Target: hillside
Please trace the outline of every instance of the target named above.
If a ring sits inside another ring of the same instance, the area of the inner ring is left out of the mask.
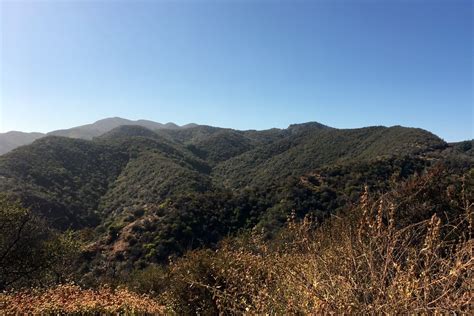
[[[56,227],[66,228],[70,226],[74,228],[97,225],[104,214],[110,212],[111,205],[130,206],[137,202],[142,205],[148,201],[138,192],[151,193],[149,199],[160,200],[175,190],[180,189],[179,180],[188,186],[193,172],[199,177],[199,171],[205,172],[208,168],[206,164],[186,150],[143,127],[135,126],[121,126],[93,141],[50,136],[41,139],[28,146],[22,147],[0,157],[0,190],[18,196],[29,206],[33,206]],[[156,160],[156,168],[149,170],[152,160]],[[159,191],[163,196],[155,196]],[[183,176],[176,178],[177,173]],[[150,178],[142,177],[146,174]]]
[[[31,143],[35,140],[44,136],[44,134],[40,133],[28,133],[13,131],[5,133],[0,133],[0,155],[4,154],[20,146],[26,145]]]
[[[52,136],[49,136],[36,141],[31,145],[21,147],[0,157],[0,192],[7,192],[16,196],[46,219],[55,227],[63,229],[70,227],[77,228],[97,225],[100,221],[97,209],[99,198],[107,192],[109,184],[116,178],[129,159],[127,154],[112,146],[94,143],[89,141]]]
[[[116,117],[99,120],[93,123],[68,129],[52,131],[46,134],[38,133],[9,132],[5,133],[0,133],[0,155],[4,154],[20,146],[31,144],[35,140],[45,136],[60,136],[72,138],[76,138],[90,140],[106,133],[117,127],[127,125],[132,125],[141,126],[151,130],[168,129],[184,129],[197,126],[196,124],[187,124],[180,127],[172,122],[164,124],[147,120],[137,120],[135,121]]]
[[[331,164],[347,162],[356,162],[379,158],[417,154],[435,149],[440,149],[446,147],[446,143],[431,133],[418,129],[412,129],[400,127],[371,127],[359,129],[341,130],[309,126],[295,128],[289,127],[291,135],[280,140],[260,147],[218,165],[213,172],[215,178],[230,187],[241,187],[249,185],[263,185],[283,179],[289,176],[298,176],[320,167]]]
[[[185,145],[191,151],[196,155],[205,160],[213,166],[224,161],[265,144],[268,144],[283,138],[288,135],[288,131],[276,129],[259,131],[252,130],[244,131],[206,126],[197,126],[192,128],[176,130],[161,130],[157,132]]]
[[[348,130],[334,129],[315,122],[293,125],[283,130],[276,129],[264,131],[242,131],[204,126],[197,126],[184,129],[159,129],[154,131],[139,125],[121,125],[91,140],[51,136],[38,140],[31,145],[22,147],[0,157],[0,190],[16,196],[47,219],[54,227],[65,228],[124,226],[123,219],[144,207],[155,209],[167,200],[173,203],[177,197],[192,194],[214,194],[217,199],[229,189],[231,196],[219,207],[232,209],[239,206],[233,200],[248,199],[248,194],[253,194],[257,200],[249,203],[253,213],[235,220],[239,222],[232,230],[259,222],[261,216],[269,216],[287,206],[279,197],[292,181],[327,166],[362,164],[377,160],[387,161],[434,151],[440,151],[448,145],[432,134],[423,130],[399,127],[372,127]],[[93,131],[92,126],[101,126],[101,131],[126,122],[120,119],[107,119],[80,129]],[[165,213],[177,214],[177,211],[165,211]],[[158,125],[146,122],[154,128]],[[336,206],[327,208],[335,210]]]
[[[4,288],[48,282],[55,284],[53,276],[63,275],[88,287],[117,280],[128,284],[133,275],[147,269],[167,269],[174,262],[187,262],[187,255],[195,249],[220,250],[224,241],[234,237],[237,243],[256,235],[270,247],[281,247],[279,239],[289,220],[310,219],[316,223],[324,223],[340,216],[350,221],[345,212],[359,201],[366,188],[381,196],[401,183],[408,183],[406,188],[429,197],[430,204],[420,204],[414,212],[401,195],[394,196],[399,206],[398,225],[403,226],[418,221],[426,221],[435,213],[449,218],[460,217],[459,205],[446,201],[455,194],[466,192],[463,175],[473,169],[472,141],[449,144],[427,131],[414,128],[377,126],[355,129],[337,129],[313,122],[278,129],[242,131],[208,126],[169,127],[153,130],[140,125],[121,125],[88,140],[71,137],[47,136],[0,156],[0,216],[5,216],[6,226],[22,235],[22,224],[30,227],[23,243],[21,254],[0,270],[6,281],[0,285]],[[419,191],[408,184],[427,172],[442,173],[438,178],[446,184],[431,181],[436,190],[444,190],[442,194],[425,191],[422,180]],[[19,280],[15,275],[17,268],[27,258],[38,258],[43,273],[30,275],[27,271],[35,262],[23,263]],[[8,208],[2,208],[9,203],[20,203]],[[234,256],[234,250],[223,249]],[[112,121],[110,126],[124,121]]]

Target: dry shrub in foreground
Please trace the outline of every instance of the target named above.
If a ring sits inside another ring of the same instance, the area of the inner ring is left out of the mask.
[[[229,240],[216,252],[205,250],[192,252],[172,265],[170,275],[172,286],[163,294],[171,309],[178,313],[284,314],[291,313],[395,313],[458,312],[464,314],[473,312],[473,296],[474,242],[472,238],[473,220],[473,206],[467,193],[472,194],[472,186],[466,187],[464,183],[453,183],[457,188],[443,186],[439,180],[440,174],[436,171],[406,183],[393,192],[372,199],[367,190],[362,196],[359,204],[351,209],[347,214],[335,217],[317,228],[309,217],[299,223],[291,217],[287,228],[276,241],[264,242],[257,233],[248,239]],[[401,212],[405,223],[408,217],[417,218],[422,215],[427,218],[411,224],[401,224]]]
[[[55,287],[46,289],[32,289],[11,293],[6,293],[0,294],[0,314],[4,315],[35,314],[68,314],[72,313],[115,314],[163,314],[164,310],[163,307],[145,295],[139,295],[124,289],[113,289],[106,287],[97,290],[83,289],[76,285],[60,285]]]

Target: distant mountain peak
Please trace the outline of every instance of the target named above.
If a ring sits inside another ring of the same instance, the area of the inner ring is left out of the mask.
[[[170,129],[176,129],[180,128],[179,126],[172,122],[167,122],[169,123],[164,124],[164,127]]]
[[[330,129],[331,127],[325,125],[318,122],[313,121],[313,122],[300,123],[296,124],[292,124],[288,126],[288,130],[292,131],[293,132],[297,132],[308,129]]]
[[[126,119],[119,117],[109,117],[111,118],[106,118],[98,120],[95,122],[91,124],[94,124],[106,122],[113,122],[111,121],[120,122],[130,122],[131,120]]]
[[[180,127],[183,129],[190,128],[194,128],[199,126],[198,124],[194,123],[190,123],[186,124]]]

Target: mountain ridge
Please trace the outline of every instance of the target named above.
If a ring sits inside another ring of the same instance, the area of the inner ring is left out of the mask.
[[[356,202],[366,184],[375,190],[383,192],[389,189],[392,181],[407,179],[438,163],[445,163],[452,169],[465,170],[474,165],[473,142],[449,144],[430,132],[417,128],[373,126],[355,129],[336,129],[314,122],[290,125],[287,129],[249,130],[245,131],[201,125],[184,128],[149,129],[157,125],[141,121],[149,127],[134,124],[118,126],[99,136],[86,139],[49,135],[0,156],[0,192],[18,200],[57,231],[89,231],[93,236],[83,273],[93,277],[100,267],[111,263],[120,271],[143,268],[148,265],[165,263],[171,256],[181,256],[187,249],[216,246],[222,238],[249,229],[264,230],[269,237],[285,224],[291,210],[300,218],[309,215],[321,221],[342,210],[344,206]],[[110,124],[124,123],[119,120]]]
[[[55,130],[47,133],[12,131],[0,133],[0,156],[20,146],[31,144],[35,140],[47,136],[59,136],[91,140],[104,134],[119,126],[132,125],[142,126],[154,131],[158,130],[165,131],[176,131],[197,128],[202,128],[204,133],[208,133],[207,129],[222,129],[233,130],[241,134],[257,136],[264,140],[266,135],[275,134],[276,130],[281,132],[280,136],[285,133],[297,133],[301,130],[307,130],[308,128],[341,130],[341,129],[332,127],[313,121],[308,122],[291,124],[286,128],[274,128],[262,130],[248,129],[250,130],[241,130],[189,123],[181,126],[171,122],[165,123],[161,123],[145,119],[131,120],[119,117],[111,117],[99,120],[92,123],[78,126],[66,129]],[[354,130],[358,128],[342,129],[343,130]],[[396,127],[401,125],[389,126]]]
[[[244,131],[206,126],[198,126],[185,129],[152,129],[137,125],[122,125],[89,140],[53,135],[49,134],[30,144],[0,156],[0,190],[7,192],[21,192],[36,201],[43,195],[55,197],[45,199],[52,209],[57,209],[56,213],[75,214],[74,205],[90,205],[84,209],[91,214],[98,212],[117,213],[112,209],[147,203],[160,203],[168,197],[183,191],[203,192],[217,188],[238,190],[249,186],[262,188],[292,176],[301,176],[321,167],[346,162],[367,161],[374,158],[403,157],[445,148],[448,144],[429,132],[419,129],[399,127],[369,127],[357,129],[334,129],[318,123],[292,125],[287,129],[275,129],[260,131]],[[91,195],[92,200],[82,201],[94,184],[101,188]],[[84,191],[84,195],[78,194],[72,191]],[[125,122],[115,120],[111,125]],[[67,188],[75,188],[68,194]]]
[[[181,126],[175,124],[170,122],[164,124],[145,119],[131,120],[118,117],[111,117],[96,121],[96,122],[66,129],[55,130],[47,133],[35,133],[37,132],[28,133],[17,131],[11,131],[4,133],[0,133],[0,155],[4,154],[18,147],[32,143],[36,139],[46,136],[60,136],[74,138],[87,139],[89,140],[95,137],[97,137],[119,126],[128,125],[137,125],[146,127],[152,130],[159,129],[174,129],[189,128],[197,126],[197,124],[191,123]]]

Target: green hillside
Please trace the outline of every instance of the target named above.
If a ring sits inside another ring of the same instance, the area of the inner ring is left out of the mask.
[[[466,169],[470,164],[468,144],[449,145],[434,135],[424,130],[400,127],[374,127],[340,130],[313,122],[292,125],[286,129],[274,129],[262,131],[242,131],[204,126],[191,126],[185,129],[165,129],[153,130],[137,125],[120,126],[90,140],[84,140],[49,136],[0,157],[0,188],[2,192],[15,196],[57,229],[92,227],[95,244],[89,255],[91,259],[84,271],[92,273],[101,260],[122,262],[125,266],[119,269],[128,269],[166,260],[167,256],[183,254],[189,248],[214,245],[225,236],[254,227],[266,231],[269,238],[284,224],[291,209],[301,218],[309,213],[321,221],[356,200],[365,184],[370,184],[374,190],[388,190],[392,179],[402,180],[449,156],[453,167]]]
[[[0,191],[9,193],[19,197],[26,204],[46,218],[53,226],[61,228],[91,226],[97,225],[100,221],[100,215],[96,212],[99,198],[107,192],[109,184],[118,176],[128,160],[128,155],[112,146],[82,140],[51,136],[36,141],[30,145],[22,147],[0,157]]]
[[[310,172],[314,169],[330,164],[362,161],[377,158],[418,154],[426,151],[447,147],[446,143],[434,135],[423,130],[398,127],[372,127],[357,129],[339,130],[306,126],[308,127],[300,127],[288,136],[278,141],[262,146],[220,164],[214,169],[213,174],[215,178],[230,187],[241,187],[249,185],[262,185],[281,180],[289,176],[295,176]]]
[[[314,122],[292,125],[285,129],[241,131],[207,126],[189,126],[183,129],[166,123],[166,129],[149,129],[142,124],[122,125],[87,140],[53,136],[48,136],[0,156],[0,218],[5,231],[0,240],[0,249],[7,260],[0,263],[0,290],[74,281],[83,286],[96,288],[103,284],[123,284],[156,296],[176,312],[191,313],[199,311],[202,303],[210,311],[216,311],[213,294],[205,291],[215,286],[214,293],[221,291],[222,285],[214,276],[221,275],[220,280],[242,279],[248,275],[248,269],[274,270],[272,263],[261,266],[260,252],[267,258],[283,249],[281,261],[291,252],[310,257],[297,261],[303,265],[313,260],[305,248],[309,239],[304,237],[320,227],[332,231],[331,224],[335,219],[345,222],[350,231],[337,229],[337,241],[342,232],[353,238],[349,245],[362,241],[353,226],[359,203],[365,209],[367,192],[384,200],[391,191],[388,202],[373,201],[373,207],[365,212],[367,230],[382,225],[403,230],[415,223],[426,224],[434,214],[443,220],[445,227],[466,214],[467,197],[472,187],[469,172],[473,168],[472,141],[449,144],[427,131],[413,128],[376,126],[357,129],[336,129]],[[244,258],[253,258],[242,266],[227,267]],[[190,278],[197,277],[206,290],[198,289]],[[396,223],[391,220],[392,209],[393,201],[397,206]],[[298,238],[288,239],[295,229],[299,229]],[[380,209],[389,209],[388,215],[380,215]],[[376,212],[377,224],[369,222]],[[310,247],[323,247],[315,240]],[[447,238],[456,238],[442,228]],[[282,261],[287,271],[291,262]],[[424,242],[412,239],[416,245]],[[244,290],[241,283],[235,289]]]

